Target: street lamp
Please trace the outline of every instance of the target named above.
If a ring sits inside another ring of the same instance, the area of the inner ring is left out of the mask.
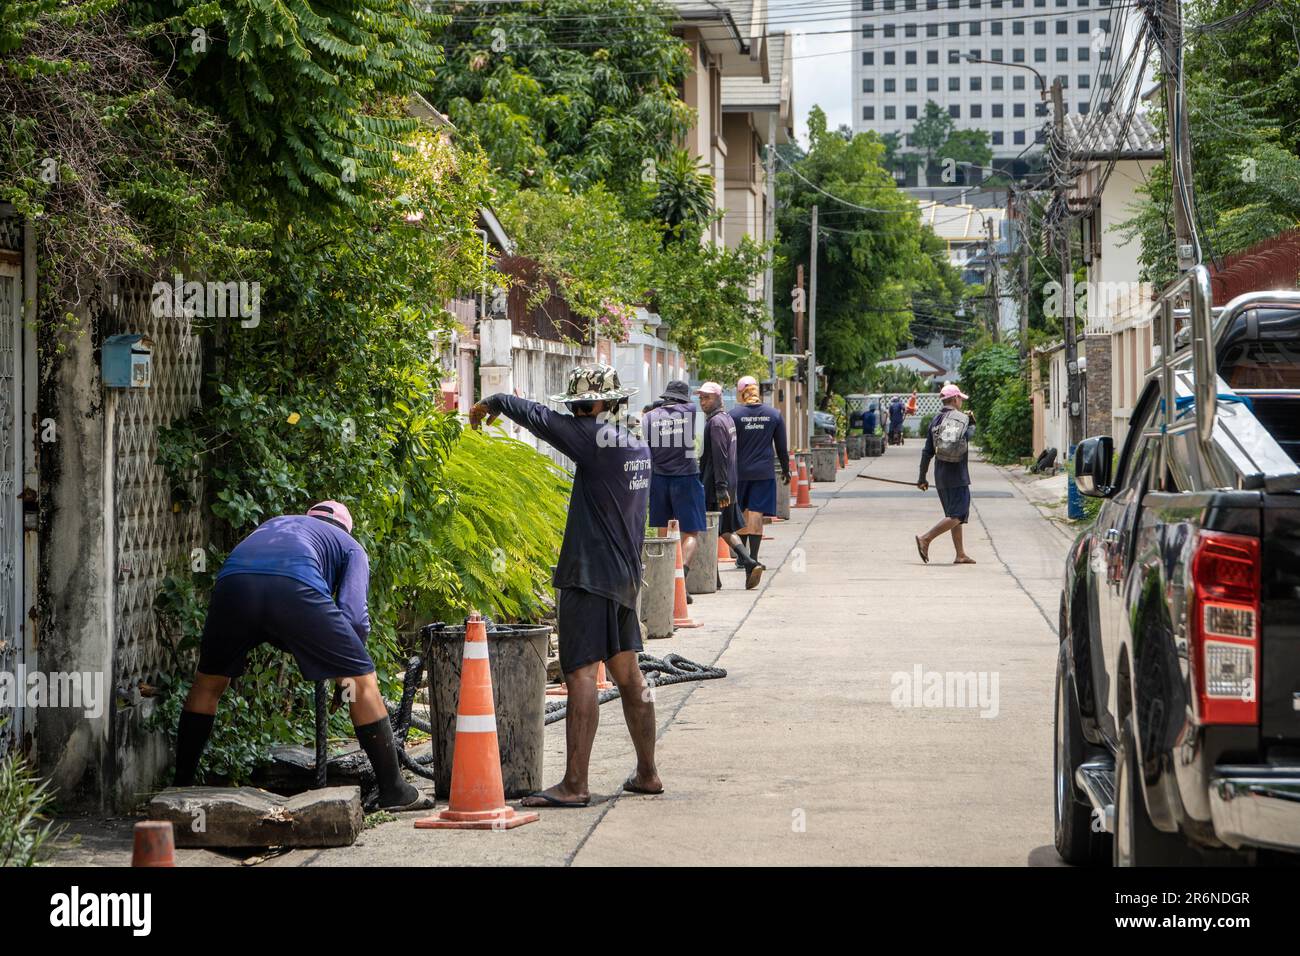
[[[961,54],[961,58],[971,63],[1010,67],[1024,69],[1034,74],[1039,81],[1040,99],[1047,101],[1047,88],[1045,79],[1041,73],[1031,66],[1024,64],[976,58],[973,54]]]

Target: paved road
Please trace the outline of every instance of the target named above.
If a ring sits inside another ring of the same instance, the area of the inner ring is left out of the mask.
[[[697,598],[691,612],[703,625],[647,647],[726,667],[727,679],[668,687],[658,692],[659,763],[668,791],[660,797],[616,796],[634,761],[619,707],[604,706],[592,766],[592,808],[544,811],[541,822],[506,832],[414,831],[409,815],[369,830],[354,848],[286,853],[263,866],[319,866],[487,864],[592,865],[635,864],[1058,864],[1051,841],[1051,721],[1058,589],[1067,534],[1042,517],[1017,484],[991,465],[972,464],[974,506],[966,546],[978,565],[953,567],[947,539],[934,543],[930,565],[921,565],[912,538],[941,517],[936,494],[856,478],[858,472],[914,481],[920,447],[916,441],[876,459],[853,462],[834,485],[815,485],[813,509],[794,512],[790,521],[772,526],[761,556],[771,568],[759,591],[745,592],[739,571],[723,570],[724,591]],[[82,846],[61,861],[113,865],[130,861],[130,821],[86,822]],[[973,675],[975,695],[925,697],[931,674]],[[563,722],[548,727],[545,757],[549,784],[563,767]],[[231,865],[240,856],[183,850],[180,866]],[[917,682],[923,688],[915,707],[900,696]]]

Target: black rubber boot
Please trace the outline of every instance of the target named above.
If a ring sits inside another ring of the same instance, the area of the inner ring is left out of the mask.
[[[737,566],[747,571],[752,568],[754,564],[758,563],[754,558],[744,543],[745,536],[737,535],[738,544],[734,545],[729,544],[735,554],[737,561]]]
[[[420,795],[418,790],[403,779],[399,764],[390,719],[385,717],[370,724],[354,726],[358,741],[365,751],[374,770],[379,790],[379,807],[385,809],[399,809],[414,803]]]
[[[178,723],[175,764],[174,787],[188,787],[193,785],[198,766],[211,734],[215,720],[215,716],[182,710]]]
[[[755,535],[750,535],[746,536],[750,555],[753,560],[758,561],[759,557],[759,552],[762,539],[762,533]]]
[[[689,605],[693,604],[693,597],[688,589],[686,589],[686,603]],[[689,566],[683,565],[683,578],[685,579],[689,577]]]

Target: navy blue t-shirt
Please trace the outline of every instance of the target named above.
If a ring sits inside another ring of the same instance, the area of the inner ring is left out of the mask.
[[[696,444],[697,423],[700,413],[694,403],[676,403],[657,406],[643,416],[641,423],[641,432],[650,448],[654,474],[662,476],[686,476],[699,474],[699,454]]]
[[[541,404],[505,394],[496,394],[484,400],[491,410],[501,412],[570,458],[576,466],[564,538],[553,579],[555,588],[578,588],[607,598],[627,608],[635,608],[642,575],[641,555],[646,523],[651,467],[649,446],[618,423],[598,417],[563,415]]]
[[[364,640],[369,632],[367,600],[369,577],[368,558],[360,544],[342,528],[322,519],[305,515],[287,515],[270,519],[258,527],[235,547],[217,574],[217,580],[236,574],[278,575],[296,580],[333,599],[346,616],[359,637]]]
[[[736,453],[738,478],[743,481],[770,479],[775,477],[773,451],[774,444],[777,459],[785,470],[789,459],[785,425],[781,412],[765,404],[746,405],[742,404],[731,409],[730,414],[736,429],[737,449]]]

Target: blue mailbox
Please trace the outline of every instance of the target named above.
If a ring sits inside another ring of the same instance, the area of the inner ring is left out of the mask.
[[[151,364],[152,342],[139,334],[118,334],[107,337],[102,348],[101,371],[104,386],[111,388],[148,388],[151,384]]]

